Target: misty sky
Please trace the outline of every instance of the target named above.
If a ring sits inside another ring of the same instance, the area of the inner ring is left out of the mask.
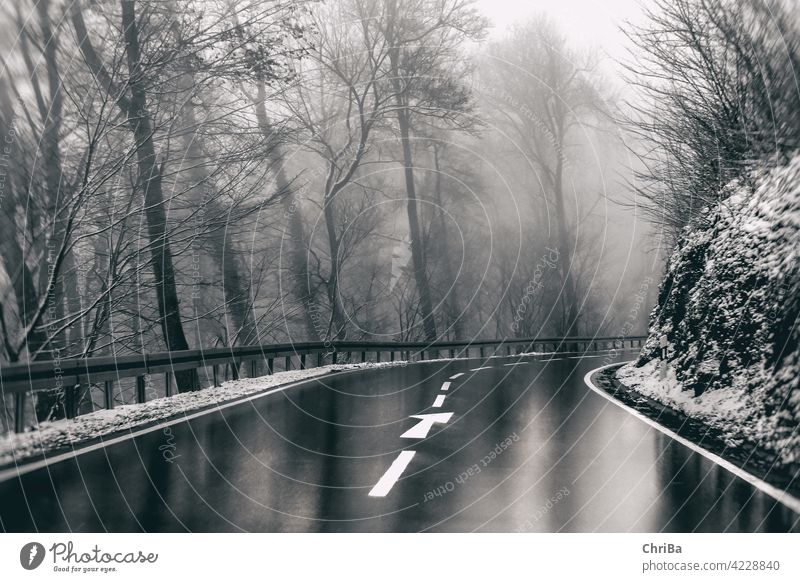
[[[625,58],[626,39],[618,28],[626,19],[635,23],[640,20],[642,11],[641,0],[478,0],[475,5],[495,24],[490,33],[490,38],[500,37],[509,26],[534,14],[544,12],[553,17],[567,34],[573,46],[596,47],[613,59]]]

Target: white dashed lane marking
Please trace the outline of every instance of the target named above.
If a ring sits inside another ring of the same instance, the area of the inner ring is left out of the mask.
[[[469,370],[475,372],[476,371],[488,369],[492,369],[492,367],[488,366],[484,366],[486,367],[480,367]]]
[[[385,497],[391,490],[415,455],[415,451],[402,451],[367,495],[371,497]],[[413,415],[409,418],[419,419],[418,423],[400,436],[400,438],[413,439],[425,439],[435,423],[447,423],[454,413],[449,411],[448,413],[440,413]],[[447,394],[438,394],[432,404],[432,408],[441,408],[446,398]],[[449,380],[441,385],[441,391],[447,392],[452,384]],[[464,375],[463,372],[452,375],[449,379],[454,380]]]
[[[372,497],[385,497],[393,487],[415,455],[415,451],[402,451],[389,468],[370,491],[368,495]]]

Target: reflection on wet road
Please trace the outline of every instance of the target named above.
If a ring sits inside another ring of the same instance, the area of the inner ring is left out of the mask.
[[[0,527],[7,531],[526,531],[536,532],[773,531],[797,531],[799,516],[734,475],[593,393],[582,381],[585,373],[601,364],[601,358],[523,358],[438,362],[346,373],[314,381],[148,433],[0,483]]]

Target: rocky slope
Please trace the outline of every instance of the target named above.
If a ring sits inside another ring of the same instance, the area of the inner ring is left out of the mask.
[[[651,315],[649,338],[635,366],[625,367],[618,376],[628,384],[637,384],[650,396],[721,429],[733,445],[745,438],[773,451],[783,464],[800,466],[800,330],[798,324],[800,307],[800,154],[787,165],[752,175],[749,185],[733,184],[727,187],[719,207],[706,209],[702,219],[684,229],[685,236],[670,258],[657,305]],[[665,334],[671,346],[670,375],[666,382],[653,381],[661,334]]]

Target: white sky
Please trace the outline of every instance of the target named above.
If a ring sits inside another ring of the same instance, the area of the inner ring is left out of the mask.
[[[477,0],[475,6],[494,23],[494,28],[490,30],[490,39],[500,38],[510,25],[538,13],[545,13],[551,16],[561,27],[573,46],[577,48],[596,48],[614,58],[625,58],[626,38],[617,28],[626,20],[641,22],[641,3],[647,0]]]

